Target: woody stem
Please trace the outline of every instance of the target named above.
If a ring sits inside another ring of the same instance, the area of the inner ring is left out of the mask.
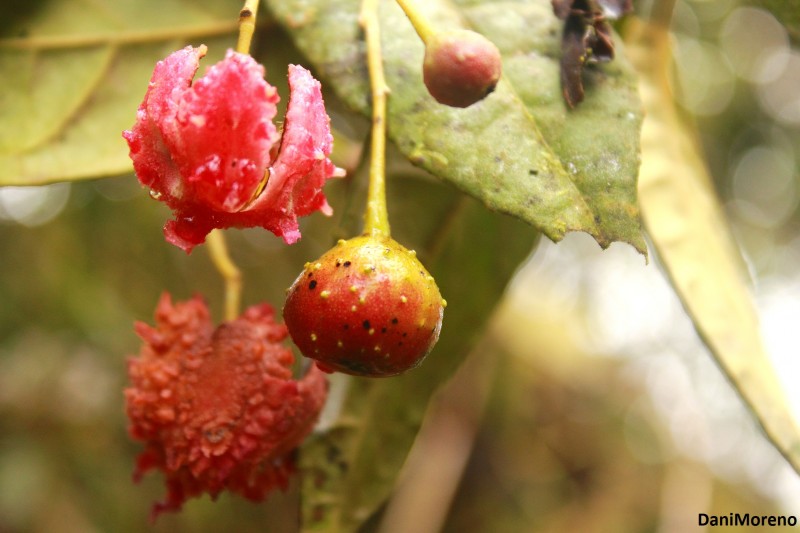
[[[386,120],[386,106],[389,89],[385,79],[383,69],[378,14],[378,0],[363,0],[359,21],[364,30],[367,50],[367,60],[372,98],[372,119],[369,185],[365,218],[365,233],[390,236],[390,228],[386,203],[385,180]]]

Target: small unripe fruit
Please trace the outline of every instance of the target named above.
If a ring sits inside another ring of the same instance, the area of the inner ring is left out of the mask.
[[[304,355],[315,360],[319,368],[328,372],[337,371],[353,375],[379,377],[396,375],[417,366],[436,344],[440,333],[445,303],[435,282],[413,252],[386,236],[363,235],[339,243],[316,261],[307,264],[288,292],[283,312],[286,325],[293,340]]]
[[[476,32],[458,29],[435,34],[427,41],[423,67],[423,80],[430,94],[440,103],[454,107],[467,107],[482,99],[493,91],[501,75],[502,63],[499,50],[492,42]]]

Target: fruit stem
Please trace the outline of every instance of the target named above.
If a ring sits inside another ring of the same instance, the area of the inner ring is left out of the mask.
[[[221,230],[215,229],[208,236],[206,240],[210,257],[216,268],[222,277],[225,283],[225,320],[233,320],[238,317],[240,307],[242,287],[242,279],[241,272],[229,255],[224,235]]]
[[[244,5],[240,11],[239,16],[239,34],[236,49],[238,53],[248,54],[255,28],[256,16],[259,0],[245,0]]]
[[[395,0],[405,13],[417,33],[423,42],[423,43],[427,44],[430,38],[435,32],[435,31],[428,20],[420,11],[414,0]]]
[[[390,91],[385,79],[383,69],[378,14],[378,0],[363,0],[359,21],[364,30],[367,50],[367,59],[372,99],[372,115],[371,148],[368,197],[365,215],[365,232],[374,235],[390,236],[390,228],[386,203],[385,180],[386,118],[386,105],[387,95]]]

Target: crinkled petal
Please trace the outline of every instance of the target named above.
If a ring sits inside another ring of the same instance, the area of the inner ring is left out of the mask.
[[[175,52],[157,63],[147,89],[144,99],[137,112],[137,119],[132,129],[123,132],[123,137],[127,140],[134,169],[141,183],[156,192],[166,202],[172,206],[176,198],[182,196],[182,186],[180,172],[170,153],[169,146],[162,133],[163,124],[177,113],[178,102],[182,94],[189,89],[193,77],[199,67],[199,59],[205,55],[207,50],[204,45],[197,48],[188,47]]]
[[[268,182],[264,190],[250,205],[236,213],[217,212],[204,216],[187,219],[177,218],[166,233],[169,241],[186,249],[187,245],[199,244],[211,229],[233,227],[262,227],[281,237],[290,245],[300,238],[297,218],[319,210],[328,215],[332,212],[321,189],[329,178],[343,176],[343,171],[335,166],[329,159],[333,144],[329,118],[325,110],[319,82],[304,68],[290,64],[289,71],[290,95],[279,152],[272,166]]]
[[[333,137],[322,97],[320,83],[302,66],[290,65],[288,74],[290,93],[279,154],[273,163],[270,178],[264,191],[249,209],[255,212],[272,211],[278,220],[277,234],[283,237],[287,243],[292,243],[299,239],[297,217],[307,215],[318,210],[330,215],[331,210],[321,189],[327,180],[342,173],[329,159],[333,146]]]
[[[167,241],[189,252],[215,228],[242,227],[263,227],[293,244],[300,236],[297,219],[318,210],[330,215],[331,210],[321,190],[326,180],[344,174],[328,159],[332,149],[332,138],[319,84],[303,67],[291,65],[289,69],[290,98],[279,154],[270,167],[270,149],[278,137],[273,122],[278,96],[274,88],[265,82],[263,68],[249,56],[229,51],[224,60],[210,68],[206,75],[192,84],[191,80],[206,49],[189,47],[172,54],[158,64],[132,130],[124,132],[139,180],[172,208],[175,217],[164,228]],[[258,194],[269,169],[269,177],[265,189]]]
[[[206,74],[181,95],[174,122],[175,128],[167,138],[167,143],[186,183],[187,195],[194,196],[194,200],[212,209],[230,213],[238,211],[251,200],[264,177],[270,159],[269,152],[278,136],[272,121],[276,113],[279,97],[276,90],[264,81],[264,68],[250,56],[229,50],[224,60],[209,68]]]

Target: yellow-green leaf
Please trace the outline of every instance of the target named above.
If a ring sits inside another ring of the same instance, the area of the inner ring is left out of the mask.
[[[236,15],[241,3],[234,0],[216,1],[100,0],[78,5],[65,1],[32,2],[25,12],[19,14],[9,5],[0,6],[0,17],[4,22],[0,43],[0,77],[3,81],[0,104],[0,185],[36,185],[58,181],[84,179],[129,172],[132,168],[121,131],[131,126],[156,61],[186,44],[207,43],[210,50],[208,61],[216,61],[233,42],[237,28]]]
[[[660,260],[702,339],[721,368],[760,423],[768,437],[796,470],[800,473],[800,432],[760,336],[757,313],[746,284],[746,275],[742,261],[714,192],[696,142],[695,132],[679,115],[673,102],[667,79],[671,59],[668,31],[657,25],[632,20],[629,27],[628,42],[629,53],[640,74],[640,90],[646,113],[642,134],[642,164],[639,185],[639,196],[645,225]]]

